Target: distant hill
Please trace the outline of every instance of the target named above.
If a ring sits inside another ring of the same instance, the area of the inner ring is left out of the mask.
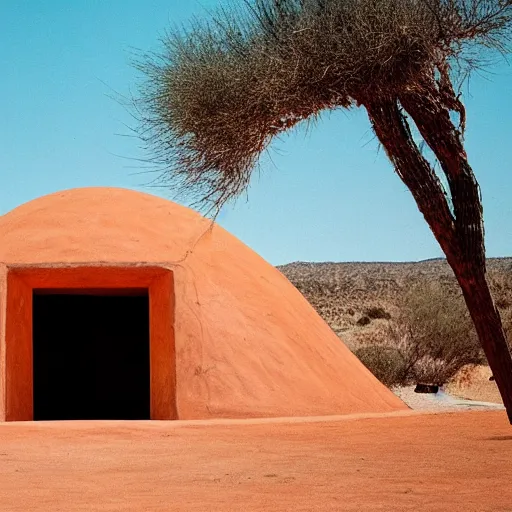
[[[438,281],[451,291],[458,291],[457,284],[450,268],[444,259],[431,259],[426,261],[403,263],[366,263],[362,262],[342,263],[317,263],[297,262],[277,267],[305,297],[338,335],[351,347],[376,337],[383,336],[387,320],[374,320],[368,326],[360,327],[357,322],[369,307],[381,307],[393,317],[397,314],[400,298],[403,292],[421,280]],[[509,312],[512,308],[512,257],[492,258],[487,260],[488,276],[495,299],[500,308]]]

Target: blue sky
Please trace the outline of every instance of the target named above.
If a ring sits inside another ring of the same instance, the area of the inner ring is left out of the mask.
[[[114,186],[138,189],[173,199],[173,190],[151,188],[149,175],[140,173],[140,165],[134,159],[144,157],[126,125],[134,125],[130,115],[112,96],[131,94],[140,77],[131,64],[134,49],[144,51],[159,50],[158,38],[170,24],[186,22],[192,15],[204,15],[207,9],[222,3],[217,0],[110,0],[23,0],[0,3],[0,59],[2,74],[0,81],[0,215],[33,198],[59,190],[84,186]],[[363,110],[329,112],[309,131],[300,128],[275,143],[262,163],[262,173],[255,178],[248,196],[223,211],[218,222],[275,265],[293,261],[409,261],[443,256],[408,192],[378,148]],[[487,256],[512,256],[512,93],[512,67],[502,60],[484,76],[474,76],[464,97],[468,112],[467,151],[482,188],[486,227]]]

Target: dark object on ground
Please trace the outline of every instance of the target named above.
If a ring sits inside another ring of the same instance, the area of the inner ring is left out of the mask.
[[[380,307],[372,307],[368,309],[367,309],[365,313],[368,318],[373,319],[382,319],[389,320],[391,317],[390,313],[387,312],[384,308]]]
[[[416,393],[427,393],[436,394],[439,390],[439,386],[437,385],[421,384],[417,384],[414,391]]]
[[[367,316],[365,315],[363,316],[355,323],[359,326],[365,326],[370,324],[371,323],[371,319]]]

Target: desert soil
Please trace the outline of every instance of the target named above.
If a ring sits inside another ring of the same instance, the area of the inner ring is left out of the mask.
[[[139,512],[200,511],[232,512],[237,511],[481,511],[503,512],[512,510],[512,430],[503,411],[441,413],[407,412],[383,415],[332,417],[328,419],[254,420],[191,422],[97,422],[9,423],[0,425],[0,511],[5,512],[135,511]]]

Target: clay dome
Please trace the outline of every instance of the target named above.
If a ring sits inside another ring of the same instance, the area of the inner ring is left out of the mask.
[[[29,380],[33,355],[31,349],[32,294],[39,289],[49,290],[106,289],[139,288],[135,276],[140,274],[142,286],[150,289],[156,278],[160,280],[150,304],[152,352],[169,332],[167,349],[151,355],[152,386],[165,388],[172,400],[172,412],[161,416],[188,419],[299,416],[378,412],[406,409],[405,405],[364,367],[295,288],[279,271],[226,231],[192,210],[155,196],[130,190],[110,188],[85,188],[60,192],[31,201],[0,217],[0,353],[6,356],[0,363],[0,414],[6,419],[32,419],[32,382],[23,383],[19,371]],[[155,395],[152,399],[152,411],[162,407],[166,399]]]

